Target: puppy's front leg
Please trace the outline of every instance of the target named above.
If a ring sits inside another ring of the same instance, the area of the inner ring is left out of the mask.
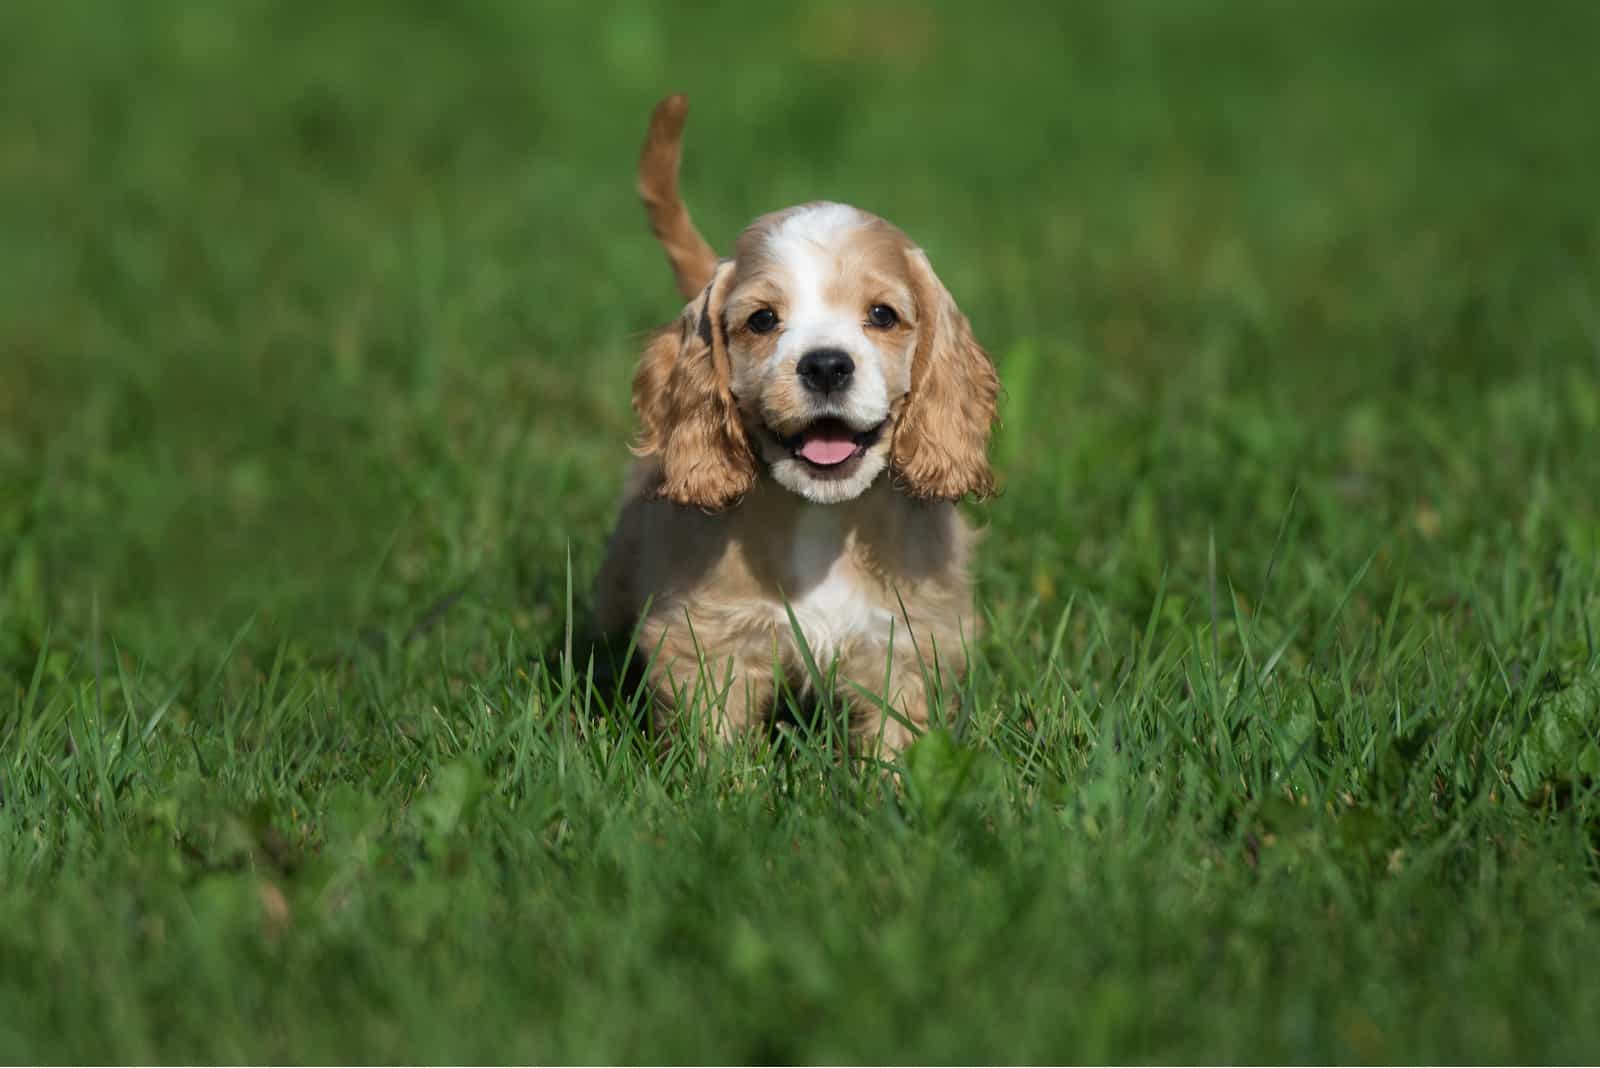
[[[771,703],[774,689],[769,670],[765,678],[755,673],[735,671],[730,679],[726,670],[719,671],[709,663],[704,675],[694,668],[684,672],[661,671],[656,682],[658,731],[691,732],[707,743],[714,738],[726,743],[733,741],[754,725],[761,723]]]
[[[759,643],[731,654],[714,655],[687,641],[677,641],[679,626],[656,632],[657,647],[653,683],[657,698],[657,730],[692,731],[705,743],[715,738],[728,743],[764,720],[774,695],[771,649]]]
[[[924,664],[908,640],[904,649],[896,645],[890,664],[888,648],[874,643],[871,647],[856,650],[840,662],[840,675],[854,683],[848,696],[853,748],[862,755],[891,759],[909,747],[929,726],[929,695],[926,675],[933,672],[933,664]],[[888,689],[885,693],[885,671],[888,664]]]

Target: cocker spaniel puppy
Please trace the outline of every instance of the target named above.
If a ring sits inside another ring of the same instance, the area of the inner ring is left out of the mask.
[[[649,662],[660,727],[691,707],[706,709],[705,726],[725,739],[770,720],[778,680],[805,697],[823,680],[851,712],[851,735],[865,752],[898,753],[928,724],[930,686],[946,686],[962,675],[975,626],[969,573],[976,537],[954,502],[993,490],[986,453],[999,387],[994,367],[923,252],[891,223],[847,205],[816,201],[760,217],[739,236],[733,257],[719,260],[692,224],[677,188],[686,99],[675,95],[657,105],[640,161],[640,193],[688,303],[677,321],[653,334],[634,377],[633,405],[641,426],[636,461],[596,591],[598,623],[613,634],[639,626],[637,649]]]

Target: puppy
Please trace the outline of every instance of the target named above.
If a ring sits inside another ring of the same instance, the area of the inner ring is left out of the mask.
[[[693,721],[725,739],[770,722],[779,682],[804,698],[825,684],[848,710],[858,751],[892,756],[928,725],[930,696],[960,678],[975,631],[970,572],[976,537],[954,503],[993,492],[987,449],[999,385],[994,367],[921,249],[885,220],[841,203],[813,202],[759,217],[738,237],[733,257],[719,260],[695,228],[677,191],[680,143],[688,102],[676,95],[656,106],[640,161],[639,191],[687,302],[678,320],[653,334],[636,372],[632,400],[640,426],[635,462],[596,590],[597,622],[612,634],[639,627],[637,648],[649,660],[659,728],[701,709]]]

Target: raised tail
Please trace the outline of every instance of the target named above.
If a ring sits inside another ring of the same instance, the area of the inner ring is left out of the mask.
[[[681,154],[681,138],[688,111],[687,96],[676,94],[659,101],[652,114],[647,135],[640,155],[638,189],[654,234],[664,247],[675,275],[679,291],[686,300],[699,294],[712,279],[717,261],[715,252],[696,229],[679,193],[678,176]]]

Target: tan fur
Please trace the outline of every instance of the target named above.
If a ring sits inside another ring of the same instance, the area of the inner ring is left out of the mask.
[[[901,750],[929,721],[928,682],[948,688],[965,672],[967,646],[976,636],[969,570],[977,537],[952,504],[914,502],[882,482],[852,502],[815,506],[765,481],[736,508],[717,516],[675,506],[648,492],[648,468],[643,489],[625,504],[597,584],[597,610],[601,626],[614,634],[633,628],[647,599],[651,607],[639,633],[638,649],[652,664],[652,682],[664,699],[657,727],[668,727],[675,713],[694,708],[704,726],[725,739],[768,720],[775,671],[795,693],[809,694],[812,682],[784,604],[794,607],[816,588],[816,577],[795,568],[797,515],[801,509],[826,508],[840,512],[840,549],[828,570],[857,598],[895,621],[883,636],[857,635],[826,651],[815,633],[805,635],[824,675],[836,661],[840,680],[836,695],[852,710],[852,730],[869,750],[881,742],[890,753]],[[882,716],[880,698],[886,698],[896,716]]]
[[[734,272],[726,265],[697,300],[689,302],[676,326],[658,330],[648,347],[634,379],[633,404],[643,429],[634,451],[641,457],[659,456],[662,474],[656,494],[677,503],[709,510],[725,509],[750,490],[757,477],[756,464],[729,389],[727,353],[719,323],[722,302]]]
[[[713,250],[697,230],[680,195],[678,181],[681,153],[681,139],[688,112],[687,96],[677,94],[663,99],[654,110],[639,161],[637,187],[653,231],[665,250],[682,296],[689,298],[702,291],[711,279],[717,259]]]
[[[892,224],[841,205],[810,204],[761,217],[740,236],[733,260],[717,266],[676,196],[677,147],[685,104],[673,97],[658,106],[641,166],[641,189],[680,283],[696,281],[679,321],[652,336],[635,377],[633,402],[641,424],[637,462],[597,586],[599,624],[611,633],[638,625],[663,723],[690,709],[705,710],[705,726],[725,738],[769,720],[777,681],[803,695],[814,685],[789,610],[824,675],[837,670],[835,695],[850,707],[852,729],[862,748],[899,751],[929,722],[931,688],[947,688],[962,676],[977,622],[971,601],[970,565],[977,538],[952,502],[993,491],[986,451],[999,380],[970,326],[922,253]],[[859,434],[856,457],[833,470],[809,466],[790,452],[794,437],[820,418],[844,419]],[[845,346],[857,369],[843,398],[824,397],[801,386],[796,363],[807,345]],[[761,335],[746,324],[760,308],[775,312],[781,329]],[[898,312],[899,323],[883,329],[868,321],[868,309],[882,302]]]
[[[910,255],[910,266],[924,323],[912,369],[912,389],[896,433],[892,461],[895,473],[907,492],[917,498],[954,500],[970,494],[983,499],[993,493],[993,482],[987,458],[987,446],[997,409],[999,382],[991,361],[975,340],[968,321],[933,271],[924,254],[919,249]]]

